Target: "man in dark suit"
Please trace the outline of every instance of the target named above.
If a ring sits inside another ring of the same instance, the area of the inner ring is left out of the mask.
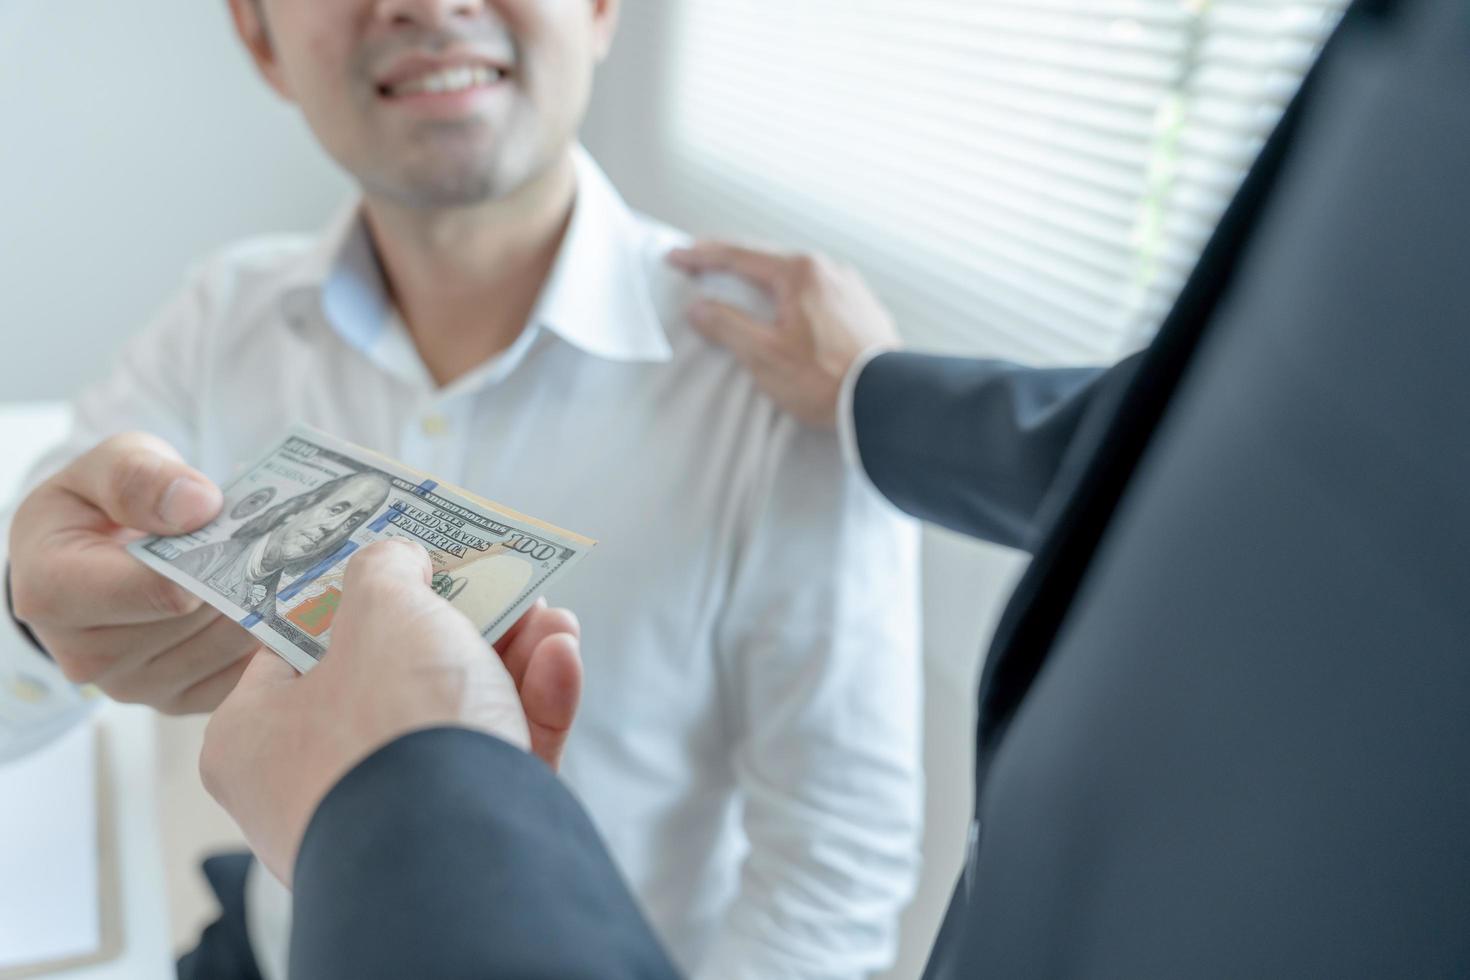
[[[881,315],[851,278],[818,264],[708,248],[680,258],[690,270],[738,266],[774,290],[781,312],[775,325],[749,323],[720,308],[702,310],[706,332],[735,349],[774,396],[812,422],[831,420],[847,382],[858,456],[879,489],[908,510],[952,527],[1032,547],[1035,558],[995,637],[981,692],[975,838],[928,976],[1317,977],[1453,976],[1470,974],[1470,521],[1462,507],[1470,471],[1470,286],[1470,6],[1461,0],[1379,0],[1352,9],[1232,207],[1156,341],[1142,356],[1105,373],[1057,373],[896,353],[858,360],[859,336],[880,337]],[[243,808],[246,831],[275,842],[274,866],[296,876],[293,968],[298,976],[665,977],[671,973],[576,803],[534,758],[430,710],[420,722],[360,733],[295,794],[289,813],[313,813],[308,830],[262,832],[276,818]],[[204,771],[232,811],[269,766],[226,725],[211,740]],[[236,695],[273,723],[271,692],[249,676]],[[417,657],[445,656],[432,642]]]

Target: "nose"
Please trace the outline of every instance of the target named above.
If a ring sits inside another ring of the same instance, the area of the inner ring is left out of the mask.
[[[486,0],[378,0],[375,10],[380,22],[397,26],[408,26],[432,28],[447,25],[456,21],[475,17],[485,12]]]

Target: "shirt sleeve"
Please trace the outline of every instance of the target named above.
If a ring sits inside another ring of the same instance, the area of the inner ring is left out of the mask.
[[[67,680],[55,664],[37,650],[11,617],[7,609],[0,619],[0,765],[38,749],[71,728],[91,711],[91,702]]]
[[[743,823],[749,843],[737,897],[721,925],[697,980],[754,980],[758,978],[856,978],[887,968],[895,957],[899,914],[915,888],[922,819],[917,526],[888,506],[843,464],[837,438],[805,428],[783,414],[773,425],[772,449],[753,508],[718,641],[739,738],[734,759],[744,798]]]
[[[71,422],[67,437],[36,464],[22,482],[17,496],[0,515],[0,569],[8,566],[10,526],[18,502],[71,461],[111,435],[132,431],[147,431],[169,441],[187,459],[196,453],[197,388],[201,378],[200,342],[206,307],[204,281],[200,278],[173,300],[146,330],[128,344],[106,377],[80,394],[71,404]],[[93,699],[66,680],[59,668],[35,648],[6,609],[0,616],[0,762],[34,751],[87,715]]]

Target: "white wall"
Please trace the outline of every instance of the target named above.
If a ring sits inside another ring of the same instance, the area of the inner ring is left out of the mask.
[[[912,980],[920,975],[960,868],[972,803],[975,698],[981,655],[1012,587],[1025,565],[1022,555],[931,529],[924,536],[926,827],[924,846],[925,870],[917,896],[904,918],[899,961],[889,975],[892,980]],[[661,128],[666,115],[668,52],[676,39],[680,0],[625,0],[624,20],[617,46],[602,72],[583,139],[634,206],[698,235],[733,233],[686,195],[665,193],[671,181],[656,148],[669,143]]]
[[[210,249],[250,233],[313,228],[344,199],[346,185],[322,158],[289,108],[280,104],[256,78],[232,36],[224,0],[0,0],[0,337],[0,401],[64,396],[101,371],[125,337],[137,330],[177,285],[190,262]]]

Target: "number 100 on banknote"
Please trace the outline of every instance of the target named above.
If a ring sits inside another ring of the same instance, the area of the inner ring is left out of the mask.
[[[342,598],[346,564],[355,552],[380,539],[401,538],[417,542],[427,550],[433,567],[432,588],[474,622],[490,643],[506,632],[557,577],[566,574],[597,542],[439,483],[396,462],[305,427],[295,427],[274,450],[225,489],[225,506],[215,522],[189,535],[141,540],[128,547],[137,558],[229,615],[298,670],[307,671],[323,656],[330,642],[332,620]]]

